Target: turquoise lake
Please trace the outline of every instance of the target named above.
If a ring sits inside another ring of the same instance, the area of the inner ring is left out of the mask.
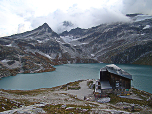
[[[99,79],[99,72],[101,68],[108,64],[103,63],[100,63],[96,64],[67,64],[55,66],[56,70],[57,71],[41,73],[29,74],[19,74],[16,76],[11,76],[4,78],[3,77],[0,81],[0,88],[2,89],[21,90],[29,90],[41,88],[49,88],[61,85],[78,80],[85,79]],[[132,75],[133,80],[132,82],[132,86],[138,89],[146,91],[152,93],[152,66],[141,65],[121,64],[115,64]]]

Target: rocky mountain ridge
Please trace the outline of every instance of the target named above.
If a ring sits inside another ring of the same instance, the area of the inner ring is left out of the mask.
[[[75,35],[76,34],[74,33],[78,32],[78,28],[75,29],[75,32],[72,30],[65,34],[67,35],[72,36],[73,39],[67,42],[68,43],[72,46],[76,47],[81,53],[80,55],[86,56],[96,60],[100,62],[111,63],[134,63],[141,64],[152,65],[151,58],[152,60],[151,53],[152,48],[151,45],[152,41],[151,32],[152,31],[151,24],[151,19],[147,19],[147,20],[137,22],[125,23],[119,23],[99,25],[99,26],[91,28],[86,30],[82,29],[79,28],[79,34]],[[146,62],[138,62],[136,61],[141,61],[142,58]],[[147,60],[143,58],[148,58]],[[64,34],[60,34],[63,35],[65,35]]]
[[[31,73],[52,71],[55,70],[54,65],[72,63],[96,63],[100,62],[109,63],[132,63],[139,64],[152,65],[152,23],[152,18],[148,17],[143,19],[139,15],[135,15],[131,17],[134,21],[126,23],[121,22],[109,24],[102,24],[98,26],[87,29],[76,28],[69,31],[70,32],[66,31],[60,34],[55,33],[48,25],[49,24],[45,23],[41,26],[31,31],[28,31],[24,33],[9,36],[0,38],[0,77],[3,77],[12,75],[16,75],[18,73]],[[139,16],[141,20],[138,19]]]

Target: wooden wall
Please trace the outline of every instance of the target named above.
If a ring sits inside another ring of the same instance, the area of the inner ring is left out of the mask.
[[[112,89],[130,89],[131,87],[131,80],[118,75],[110,73],[107,71],[101,71],[100,74],[100,81],[109,81],[110,85],[114,88]],[[116,83],[120,83],[117,85],[116,87]]]
[[[111,85],[113,88],[114,89],[130,89],[131,87],[131,80],[128,79],[115,74],[110,73],[110,76],[109,81]],[[116,85],[116,83],[117,83],[117,84]]]

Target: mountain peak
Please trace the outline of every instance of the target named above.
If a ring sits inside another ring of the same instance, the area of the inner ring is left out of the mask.
[[[44,23],[44,24],[38,27],[37,29],[41,30],[42,29],[44,30],[42,31],[47,31],[49,33],[55,32],[49,27],[50,26],[46,23]]]
[[[48,32],[52,32],[53,31],[49,26],[47,23],[45,23],[37,28],[42,29],[44,28],[45,30],[48,29]]]
[[[46,23],[45,22],[42,26],[42,27],[49,28],[50,28],[48,24]]]
[[[52,34],[52,36],[57,37],[59,37],[59,35],[51,29],[49,25],[46,23],[42,24],[44,25],[38,27],[38,29],[45,29],[43,31],[44,33],[44,31]]]

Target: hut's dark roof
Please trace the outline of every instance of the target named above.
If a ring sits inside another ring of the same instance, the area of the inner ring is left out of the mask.
[[[121,76],[128,79],[132,80],[132,75],[131,75],[117,66],[113,64],[109,65],[105,65],[107,66],[99,70],[102,71],[107,71],[114,74]]]

